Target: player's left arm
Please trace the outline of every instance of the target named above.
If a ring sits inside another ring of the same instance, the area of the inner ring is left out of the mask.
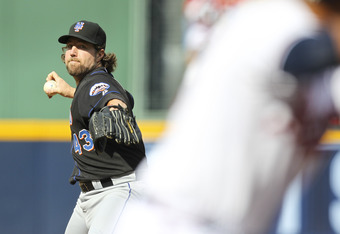
[[[106,103],[107,105],[97,112],[93,113],[90,119],[89,126],[89,130],[93,140],[95,147],[96,151],[101,152],[105,150],[107,139],[114,139],[117,143],[121,143],[126,145],[137,144],[142,141],[142,137],[134,116],[129,112],[126,103],[119,99],[112,99]]]
[[[127,107],[126,103],[119,99],[112,99],[105,105],[107,106],[111,106],[113,107],[109,110],[118,109],[116,108],[114,107],[116,106],[118,107],[119,105],[125,109],[127,108]]]

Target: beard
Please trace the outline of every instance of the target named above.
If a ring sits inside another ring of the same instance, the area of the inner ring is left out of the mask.
[[[76,59],[77,63],[72,63],[70,62],[75,60],[70,60],[66,65],[67,70],[70,75],[74,77],[81,78],[82,78],[90,72],[96,68],[96,64],[93,63],[91,66],[85,66],[77,60]]]

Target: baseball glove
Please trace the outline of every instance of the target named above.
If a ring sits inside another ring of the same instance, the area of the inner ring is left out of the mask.
[[[141,141],[142,137],[134,116],[132,116],[128,111],[119,105],[117,106],[107,106],[103,108],[98,112],[94,112],[90,119],[89,128],[90,133],[93,139],[95,148],[98,152],[103,152],[106,146],[107,138],[111,139],[115,139],[118,144],[122,143],[126,145],[135,144],[139,143]],[[114,110],[109,110],[113,107],[117,109]]]

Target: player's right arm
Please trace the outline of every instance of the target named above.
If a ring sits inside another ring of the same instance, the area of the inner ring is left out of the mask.
[[[54,71],[50,72],[52,73],[49,73],[46,79],[46,81],[54,80],[57,84],[57,88],[49,91],[45,93],[51,98],[53,95],[58,94],[65,97],[72,98],[74,97],[75,90],[76,90],[75,88],[71,86]]]

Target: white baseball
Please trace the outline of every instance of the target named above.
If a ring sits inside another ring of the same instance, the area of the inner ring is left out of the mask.
[[[51,81],[48,81],[45,83],[43,88],[45,92],[48,92],[57,88],[57,83],[53,80],[49,80]]]

